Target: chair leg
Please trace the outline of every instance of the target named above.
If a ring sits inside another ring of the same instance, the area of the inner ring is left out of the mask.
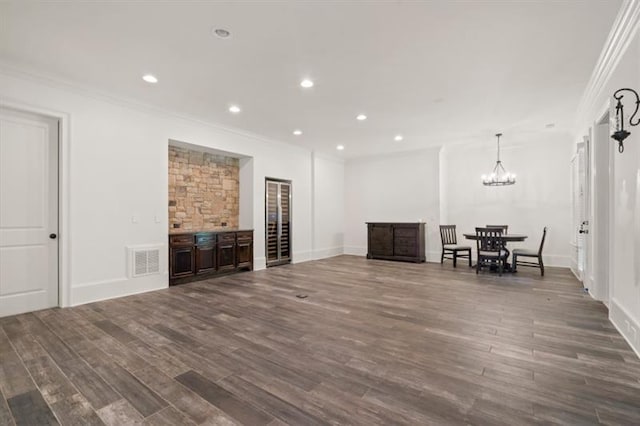
[[[504,259],[502,260],[498,259],[498,260],[499,276],[502,276],[503,269],[504,267]]]
[[[472,267],[472,261],[471,250],[468,250],[468,259],[469,267]]]
[[[459,252],[455,251],[453,253],[453,265],[455,269],[457,266],[457,259],[458,253]]]
[[[539,257],[539,261],[541,270],[541,276],[544,276],[544,266],[543,262],[542,257]]]
[[[517,255],[515,254],[513,254],[512,259],[512,271],[515,272],[517,271]]]
[[[443,264],[444,260],[444,250],[443,248],[441,255],[441,264]]]
[[[476,270],[476,274],[480,273],[479,272],[479,270],[481,266],[481,261],[479,255],[477,259]]]

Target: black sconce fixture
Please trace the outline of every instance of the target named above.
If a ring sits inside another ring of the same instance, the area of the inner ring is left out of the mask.
[[[618,142],[618,150],[621,154],[624,150],[623,142],[630,134],[630,132],[624,129],[624,116],[623,105],[621,101],[624,95],[620,92],[628,91],[634,94],[636,99],[636,104],[634,113],[630,116],[629,123],[632,126],[637,126],[640,122],[640,116],[634,123],[634,118],[640,108],[640,98],[638,94],[635,90],[628,88],[623,88],[616,91],[613,96],[618,101],[616,107],[616,130],[611,137]]]

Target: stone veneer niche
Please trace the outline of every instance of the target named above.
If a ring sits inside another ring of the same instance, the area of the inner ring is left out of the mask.
[[[238,228],[239,216],[239,159],[171,146],[169,146],[169,225],[170,231],[180,231],[218,230],[224,227],[231,228]]]

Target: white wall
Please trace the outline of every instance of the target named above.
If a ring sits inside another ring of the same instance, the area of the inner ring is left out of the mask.
[[[326,222],[320,214],[316,224],[312,225],[312,156],[310,151],[291,145],[260,139],[145,107],[137,106],[48,81],[15,74],[0,74],[0,98],[3,104],[48,111],[65,117],[68,134],[62,141],[68,156],[62,159],[66,185],[62,189],[65,196],[63,211],[70,227],[60,237],[62,246],[68,248],[63,267],[63,306],[72,305],[166,287],[168,283],[167,272],[168,186],[168,140],[175,140],[252,157],[242,167],[254,165],[252,171],[244,170],[241,179],[252,179],[253,187],[251,214],[245,211],[251,203],[243,196],[241,218],[244,227],[250,219],[255,232],[254,249],[256,269],[263,268],[265,264],[264,227],[264,180],[266,176],[293,180],[293,262],[312,259],[312,234],[333,236],[331,242],[321,240],[326,247],[339,245],[339,223]],[[162,275],[131,279],[127,278],[126,246],[148,244],[162,246]],[[344,208],[341,199],[333,199],[333,207],[341,212]],[[341,191],[340,177],[329,183]],[[318,173],[329,174],[340,167],[325,171],[321,165]],[[322,186],[317,193],[326,195]],[[139,223],[131,223],[134,215]]]
[[[313,232],[313,243],[314,251],[313,258],[316,259],[343,254],[344,238],[344,220],[345,208],[344,201],[345,197],[344,188],[344,160],[332,158],[314,153],[313,158],[313,221],[314,225]]]
[[[345,254],[365,255],[367,248],[367,231],[365,222],[426,222],[426,249],[428,261],[439,261],[440,252],[439,225],[439,147],[426,150],[351,160],[347,161],[345,167]]]
[[[513,243],[510,247],[538,248],[544,226],[549,227],[543,253],[546,266],[568,266],[571,218],[570,177],[570,163],[573,147],[570,134],[550,133],[530,139],[525,135],[518,135],[518,142],[512,142],[506,134],[501,141],[501,159],[507,171],[518,174],[516,185],[500,187],[489,187],[482,185],[481,176],[492,172],[496,159],[496,143],[489,138],[489,142],[445,147],[442,152],[442,167],[443,179],[446,183],[441,194],[442,211],[446,212],[442,218],[443,223],[457,225],[459,243],[464,240],[461,234],[475,232],[475,227],[490,224],[508,224],[510,233],[524,234],[530,237],[523,243]],[[475,249],[474,242],[466,241]]]
[[[595,241],[595,245],[608,247],[611,259],[609,280],[610,294],[610,319],[640,356],[640,126],[629,128],[631,135],[625,141],[623,154],[613,151],[611,165],[613,182],[611,194],[597,194],[596,199],[607,199],[611,196],[610,213],[612,217],[609,244],[605,241]],[[603,108],[609,106],[611,114],[615,114],[615,104],[611,96],[617,89],[628,87],[640,92],[640,17],[640,2],[630,2],[630,10],[635,10],[636,16],[626,28],[630,36],[628,45],[618,45],[621,53],[618,57],[614,54],[612,59],[603,61],[612,65],[610,70],[599,75],[604,84],[593,84],[595,88],[590,100],[579,118],[576,138],[588,134],[602,114]],[[634,99],[627,93],[624,98],[626,120],[634,109]],[[606,261],[606,257],[600,256],[596,260],[594,279],[598,279],[597,267]],[[615,40],[625,40],[625,31],[617,31]],[[599,235],[599,232],[592,232],[589,236]],[[617,49],[609,49],[611,53]],[[595,150],[595,156],[600,151]],[[614,144],[612,140],[606,142]]]

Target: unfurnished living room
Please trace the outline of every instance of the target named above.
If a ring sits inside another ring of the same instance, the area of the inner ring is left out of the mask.
[[[640,0],[224,1],[6,1],[0,2],[0,425],[419,425],[640,425]]]

